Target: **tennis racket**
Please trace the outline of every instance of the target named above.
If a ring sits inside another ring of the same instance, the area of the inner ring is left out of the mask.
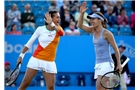
[[[101,78],[100,82],[101,86],[107,89],[111,89],[116,88],[120,83],[120,79],[121,81],[120,76],[121,78],[119,71],[117,70],[113,71],[111,71],[104,74]],[[130,59],[128,57],[122,65],[123,68],[126,64],[126,62],[127,64]],[[108,77],[110,78],[107,78]]]
[[[16,67],[12,73],[11,74],[6,83],[6,86],[10,86],[15,82],[19,75],[20,71],[21,63],[18,63]]]

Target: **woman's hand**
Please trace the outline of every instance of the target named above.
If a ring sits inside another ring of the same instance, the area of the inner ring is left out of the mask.
[[[88,3],[84,2],[83,3],[80,7],[80,13],[82,13],[86,12],[86,11],[88,8],[87,9],[86,4]]]
[[[17,61],[17,63],[22,63],[22,57],[19,57]]]
[[[46,23],[51,24],[52,23],[52,19],[49,13],[47,13],[46,12],[45,17],[44,19]]]
[[[119,70],[120,74],[122,72],[123,68],[120,63],[118,66],[117,64],[116,70]]]

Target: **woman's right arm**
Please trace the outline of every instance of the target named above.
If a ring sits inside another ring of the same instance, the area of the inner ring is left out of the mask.
[[[88,32],[92,33],[92,29],[90,27],[83,25],[83,20],[85,11],[87,10],[86,6],[86,2],[82,2],[84,3],[80,6],[80,16],[78,20],[78,27],[87,32]]]
[[[78,20],[78,27],[87,32],[93,33],[90,31],[92,31],[91,28],[85,25],[83,25],[83,21],[84,13],[80,13],[80,16]]]
[[[39,28],[37,28],[34,33],[24,47],[22,51],[19,56],[17,63],[22,63],[22,59],[23,59],[25,54],[32,45],[36,39],[36,37],[37,39],[40,34],[38,33],[40,32]]]

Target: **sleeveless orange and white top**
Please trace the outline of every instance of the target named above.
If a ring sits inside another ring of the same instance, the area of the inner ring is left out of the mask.
[[[43,26],[38,27],[34,33],[25,46],[29,48],[30,48],[36,39],[38,38],[38,45],[36,49],[33,54],[33,57],[37,58],[37,59],[49,61],[54,61],[56,57],[56,52],[58,44],[60,39],[60,35],[58,34],[56,30],[48,30],[45,25]],[[58,26],[60,29],[61,30],[64,32],[62,28],[60,27],[62,26]]]

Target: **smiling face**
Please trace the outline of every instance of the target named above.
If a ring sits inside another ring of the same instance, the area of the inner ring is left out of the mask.
[[[98,27],[100,24],[101,20],[97,18],[92,18],[91,17],[90,22],[93,27],[94,28]]]

